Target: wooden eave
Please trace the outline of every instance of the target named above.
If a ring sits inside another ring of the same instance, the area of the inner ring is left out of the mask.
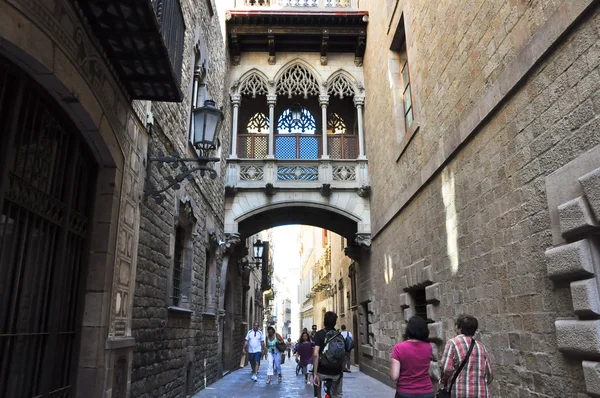
[[[368,13],[364,11],[324,12],[302,11],[295,11],[229,10],[227,14],[227,32],[231,57],[234,64],[238,64],[242,52],[269,52],[269,63],[275,63],[276,52],[319,52],[321,56],[321,63],[326,65],[328,53],[355,53],[355,64],[361,64],[366,44],[366,28],[368,21]]]

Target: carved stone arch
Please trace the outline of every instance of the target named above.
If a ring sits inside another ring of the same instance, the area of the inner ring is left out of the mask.
[[[286,95],[290,97],[294,95],[303,95],[305,99],[310,95],[317,96],[323,94],[323,80],[318,72],[314,67],[304,60],[298,58],[290,61],[279,70],[275,76],[274,80],[275,84],[275,93],[278,95]]]
[[[355,77],[347,71],[340,69],[329,76],[325,84],[327,95],[336,96],[340,98],[360,95],[362,87],[357,81]]]
[[[274,90],[267,76],[261,71],[255,68],[253,68],[242,75],[234,84],[232,88],[233,93],[254,98],[258,95],[270,95]]]

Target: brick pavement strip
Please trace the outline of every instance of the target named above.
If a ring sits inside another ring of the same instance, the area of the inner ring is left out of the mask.
[[[295,361],[288,359],[282,367],[283,379],[279,384],[275,376],[270,385],[266,385],[266,362],[262,361],[258,382],[252,382],[249,364],[241,369],[236,370],[194,395],[193,398],[215,398],[219,397],[236,398],[281,398],[294,397],[309,398],[313,397],[313,387],[305,384],[302,374],[295,376]],[[344,373],[343,398],[382,397],[393,397],[395,393],[394,389],[363,373],[353,366],[352,373]]]

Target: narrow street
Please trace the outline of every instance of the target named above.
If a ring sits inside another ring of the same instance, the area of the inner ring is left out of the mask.
[[[270,385],[266,385],[266,362],[262,361],[258,382],[252,382],[251,377],[250,366],[234,371],[197,393],[193,398],[214,398],[218,397],[239,398],[245,397],[262,398],[275,397],[279,398],[296,397],[308,398],[313,397],[313,386],[304,384],[304,378],[301,374],[296,377],[295,372],[296,363],[293,358],[282,365],[283,379],[281,383],[277,382],[276,376]],[[352,373],[344,373],[344,382],[343,393],[345,398],[384,397],[393,397],[395,393],[394,389],[359,371],[358,367],[352,366]]]

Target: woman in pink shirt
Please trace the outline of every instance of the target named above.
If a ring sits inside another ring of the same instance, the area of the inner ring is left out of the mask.
[[[432,347],[427,341],[429,336],[429,332],[426,321],[422,318],[418,316],[413,316],[409,320],[403,342],[395,345],[392,351],[390,369],[390,375],[391,379],[397,382],[395,398],[434,398],[434,390],[432,382],[429,376],[429,371],[430,361],[432,357]]]

